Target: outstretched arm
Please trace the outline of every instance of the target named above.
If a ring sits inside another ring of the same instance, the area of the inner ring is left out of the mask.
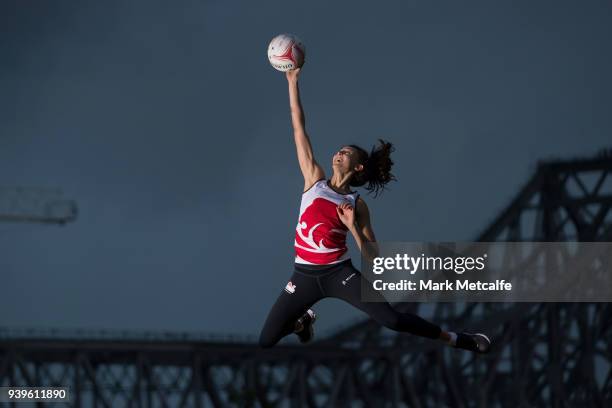
[[[376,243],[376,239],[372,227],[368,208],[364,200],[359,198],[356,203],[356,215],[354,208],[347,203],[341,205],[336,208],[340,219],[347,227],[353,236],[360,251],[363,256],[371,260],[378,256],[378,247]],[[363,245],[368,242],[370,245]]]
[[[286,72],[289,89],[289,97],[291,112],[291,116],[299,165],[304,178],[304,191],[310,188],[316,181],[325,177],[324,172],[314,158],[310,141],[305,129],[305,121],[304,114],[299,96],[298,77],[301,68]]]

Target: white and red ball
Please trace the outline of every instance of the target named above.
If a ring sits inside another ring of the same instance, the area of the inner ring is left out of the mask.
[[[268,48],[268,58],[271,65],[279,71],[285,72],[300,67],[304,64],[305,56],[305,49],[304,45],[297,36],[290,34],[280,34],[272,39]]]

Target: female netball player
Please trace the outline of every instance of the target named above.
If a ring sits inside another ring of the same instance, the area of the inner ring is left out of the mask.
[[[316,317],[310,307],[322,298],[331,297],[342,299],[363,311],[379,323],[393,330],[434,339],[438,339],[452,346],[485,354],[490,348],[490,340],[484,334],[457,333],[444,331],[439,327],[415,315],[396,311],[369,285],[365,285],[383,302],[363,302],[360,297],[360,290],[363,277],[353,266],[347,253],[346,234],[351,233],[363,256],[370,258],[376,257],[374,245],[365,245],[366,242],[376,242],[367,204],[351,187],[365,186],[366,190],[377,195],[394,176],[390,172],[393,163],[389,157],[393,149],[391,144],[383,141],[369,153],[356,145],[346,145],[333,155],[331,178],[327,179],[321,166],[315,161],[309,137],[306,132],[304,115],[299,96],[298,83],[299,68],[286,73],[289,87],[289,96],[292,121],[299,165],[304,178],[304,186],[295,238],[295,265],[293,274],[270,311],[261,333],[259,342],[262,347],[272,347],[287,334],[296,333],[303,344],[313,338],[313,324]]]

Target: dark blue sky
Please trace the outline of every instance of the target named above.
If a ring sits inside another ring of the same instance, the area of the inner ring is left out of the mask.
[[[21,0],[0,2],[0,186],[58,187],[79,203],[79,220],[65,227],[0,223],[0,325],[75,328],[160,329],[257,334],[267,312],[292,271],[292,246],[302,184],[292,139],[285,78],[270,67],[265,56],[269,40],[280,32],[296,32],[307,46],[307,61],[300,80],[307,123],[317,157],[328,171],[332,153],[345,142],[370,147],[379,136],[394,141],[397,182],[380,199],[367,199],[379,241],[472,240],[528,179],[538,158],[587,156],[610,144],[612,131],[612,5],[602,1],[415,2],[400,1],[371,3],[208,1],[159,2],[155,1],[54,2]],[[320,328],[329,330],[362,315],[337,301],[324,300],[318,307]]]

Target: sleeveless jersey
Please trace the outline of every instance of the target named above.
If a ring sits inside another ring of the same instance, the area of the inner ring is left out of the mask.
[[[318,264],[323,265],[341,262],[349,258],[346,245],[346,237],[348,229],[339,219],[336,208],[345,201],[355,208],[359,194],[355,192],[347,194],[341,194],[336,192],[327,185],[327,180],[318,180],[310,189],[303,193],[301,201],[299,218],[297,226],[294,246],[296,254],[295,263],[302,264]]]

